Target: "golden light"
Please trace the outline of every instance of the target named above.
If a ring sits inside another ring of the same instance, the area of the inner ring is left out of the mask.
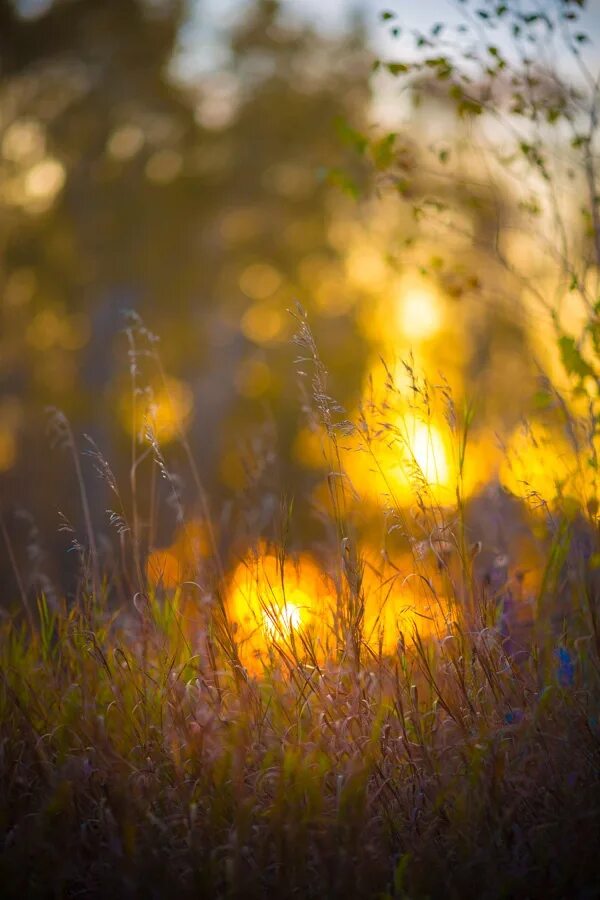
[[[269,344],[281,339],[287,324],[282,311],[268,302],[258,302],[251,305],[243,315],[240,324],[241,330],[245,337],[257,344]]]
[[[17,444],[14,432],[9,428],[0,423],[0,472],[6,471],[12,468],[16,461],[17,455]]]
[[[263,616],[263,624],[267,633],[272,639],[276,639],[279,634],[287,634],[298,630],[302,623],[302,616],[300,608],[293,603],[285,602],[282,607],[273,609],[265,609]]]
[[[271,371],[267,363],[260,359],[253,358],[249,358],[242,361],[236,369],[234,380],[238,393],[245,397],[252,398],[256,398],[266,393],[271,385]]]
[[[407,281],[403,279],[400,283],[396,308],[396,323],[401,334],[412,341],[422,341],[430,339],[439,333],[443,325],[443,312],[440,299],[432,286],[415,281]]]
[[[420,578],[415,571],[416,565],[414,558],[408,553],[395,566],[374,550],[368,549],[363,555],[364,565],[362,585],[364,596],[363,634],[366,644],[376,653],[390,654],[396,651],[401,635],[408,644],[416,630],[421,637],[441,637],[447,630],[447,624],[450,620],[448,600],[433,588],[430,571],[426,580]]]
[[[122,161],[128,160],[132,158],[142,149],[145,139],[144,133],[140,127],[132,124],[127,124],[116,129],[110,136],[107,146],[108,153],[115,159]]]
[[[129,390],[124,394],[120,403],[121,422],[130,433],[134,429],[136,434],[144,435],[148,427],[159,443],[166,444],[174,440],[189,427],[192,418],[194,402],[193,393],[188,384],[181,380],[168,376],[165,381],[152,390],[145,392],[137,397],[134,405]]]
[[[2,154],[4,158],[19,163],[38,159],[43,155],[45,148],[45,130],[40,121],[22,118],[15,121],[5,131],[2,140]]]
[[[344,462],[353,484],[359,492],[377,501],[386,496],[390,502],[409,506],[417,495],[427,493],[428,497],[439,503],[451,503],[454,498],[453,488],[456,476],[451,463],[451,451],[447,440],[437,425],[412,413],[392,415],[387,428],[375,427],[375,434],[369,445],[369,450],[352,447],[344,456]]]
[[[504,487],[516,495],[536,501],[542,500],[551,505],[560,493],[579,494],[582,488],[591,487],[591,477],[588,485],[578,484],[578,465],[575,451],[572,445],[558,429],[550,429],[539,422],[516,428],[509,439],[500,469],[500,479]]]
[[[245,268],[241,274],[239,280],[239,286],[243,293],[250,298],[254,300],[265,300],[276,292],[282,283],[282,275],[272,266],[265,263],[254,263]]]
[[[25,177],[24,186],[27,199],[33,201],[39,201],[45,204],[51,203],[62,188],[66,179],[65,169],[61,162],[51,157],[47,157],[32,167]]]
[[[345,264],[346,272],[349,279],[358,287],[365,290],[371,290],[375,287],[384,287],[388,273],[386,265],[381,253],[376,248],[367,246],[362,242],[348,252]]]
[[[448,485],[450,474],[446,451],[440,431],[435,425],[421,420],[412,415],[402,417],[398,424],[400,441],[404,448],[402,461],[399,465],[403,476],[414,466],[417,476],[425,478],[430,484]]]
[[[12,272],[8,277],[3,296],[5,302],[8,306],[16,308],[26,306],[32,299],[35,293],[37,286],[37,278],[34,269],[26,267],[19,267]]]
[[[303,656],[305,652],[305,641],[320,643],[324,620],[333,603],[333,588],[310,555],[303,554],[296,561],[286,558],[282,566],[280,560],[261,545],[256,552],[248,554],[238,565],[231,576],[227,602],[228,616],[232,623],[242,662],[252,673],[259,673],[273,652],[275,643],[286,652],[293,648],[294,656]]]
[[[44,351],[48,350],[58,342],[62,333],[61,321],[59,316],[53,309],[43,309],[34,316],[27,329],[26,334],[26,339],[29,344],[37,350]]]
[[[149,553],[146,563],[146,576],[151,586],[172,589],[179,587],[186,578],[196,579],[202,560],[211,554],[211,544],[208,528],[202,520],[191,520],[179,528],[171,545],[167,547],[154,549]]]
[[[149,555],[146,564],[146,576],[150,584],[155,587],[161,587],[169,589],[173,589],[179,586],[182,580],[182,567],[181,562],[175,553],[168,549],[155,549]]]

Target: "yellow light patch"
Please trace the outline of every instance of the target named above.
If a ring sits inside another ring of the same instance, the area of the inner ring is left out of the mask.
[[[193,393],[189,385],[179,379],[169,377],[155,388],[136,397],[134,405],[129,391],[124,394],[120,404],[121,419],[126,429],[131,433],[132,429],[138,434],[144,435],[148,427],[159,443],[166,444],[176,439],[180,434],[185,433],[190,424],[193,413]]]
[[[255,263],[244,269],[239,280],[239,285],[242,292],[251,299],[256,300],[263,300],[271,296],[280,286],[282,282],[282,276],[273,266],[263,263]]]
[[[286,558],[282,570],[278,559],[261,546],[256,554],[250,554],[240,562],[231,576],[227,602],[228,615],[232,623],[242,661],[249,671],[258,672],[262,669],[262,662],[267,661],[275,643],[288,650],[293,645],[297,654],[304,655],[302,637],[317,639],[319,628],[330,611],[333,600],[332,589],[316,564],[309,555],[302,555],[296,562]]]
[[[413,282],[402,280],[399,288],[396,307],[396,320],[400,333],[411,341],[421,341],[430,339],[437,335],[443,326],[443,314],[440,298],[432,287],[417,281]]]
[[[242,332],[247,338],[257,344],[269,344],[282,338],[285,328],[285,323],[282,311],[265,302],[258,302],[249,307],[244,314],[240,323]]]

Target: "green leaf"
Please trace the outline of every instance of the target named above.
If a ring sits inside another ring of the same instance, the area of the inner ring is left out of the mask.
[[[394,890],[397,895],[403,895],[405,888],[405,883],[407,871],[411,860],[411,854],[407,852],[401,856],[396,866],[394,873]]]
[[[338,117],[335,121],[335,126],[339,137],[345,144],[351,147],[360,154],[364,154],[368,146],[368,141],[366,137],[355,129],[342,117]]]
[[[375,167],[380,171],[389,168],[396,156],[395,149],[396,133],[389,133],[381,139],[373,144],[371,150]]]
[[[582,379],[588,376],[594,376],[595,374],[593,369],[582,356],[573,337],[566,335],[562,335],[559,339],[558,343],[564,368],[569,375],[575,375]]]
[[[329,184],[340,189],[346,194],[354,199],[358,198],[360,192],[357,184],[347,173],[340,169],[329,169],[327,175],[327,179]]]
[[[411,67],[407,64],[403,63],[399,63],[387,63],[385,67],[394,76],[395,76],[409,72]]]

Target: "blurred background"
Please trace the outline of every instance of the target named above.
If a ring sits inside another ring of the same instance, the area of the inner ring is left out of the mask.
[[[476,190],[450,180],[444,190],[469,227],[445,232],[415,218],[412,199],[440,186],[439,173],[430,170],[419,147],[463,146],[463,170],[475,165],[468,155],[468,126],[455,120],[448,100],[432,87],[427,102],[412,106],[389,71],[373,72],[373,60],[403,52],[381,21],[382,3],[302,0],[0,0],[0,492],[4,518],[19,555],[36,543],[51,559],[62,559],[69,540],[57,530],[59,508],[79,527],[80,517],[72,461],[48,434],[48,406],[65,411],[82,450],[89,435],[127,486],[132,442],[144,416],[133,409],[126,311],[133,311],[156,336],[166,382],[150,358],[139,355],[137,407],[148,398],[158,439],[170,466],[187,479],[178,433],[186,433],[217,519],[227,519],[232,502],[258,491],[255,528],[264,531],[282,492],[290,496],[318,485],[319,456],[303,412],[288,309],[302,303],[331,376],[330,391],[352,415],[381,378],[380,355],[394,367],[411,352],[435,381],[443,371],[458,399],[476,397],[475,445],[487,435],[472,482],[473,493],[498,476],[493,435],[510,436],[537,390],[535,359],[548,322],[543,310],[528,301],[522,281],[486,260],[497,239],[498,209],[513,210],[518,206],[508,184],[480,176]],[[375,191],[372,167],[356,152],[357,134],[382,135],[396,131],[395,151],[410,182],[405,191]],[[397,13],[409,28],[430,28],[437,20],[456,21],[456,7],[431,0]],[[83,462],[95,527],[108,533],[109,487]],[[150,543],[164,546],[173,539],[178,519],[173,511],[159,518]],[[430,433],[427,443],[441,482],[447,462]],[[358,489],[369,496],[369,470],[359,465],[354,473]],[[598,34],[598,9],[590,9],[586,22],[591,34]],[[311,514],[301,509],[298,528],[311,535]],[[521,242],[509,251],[532,262],[529,247]]]

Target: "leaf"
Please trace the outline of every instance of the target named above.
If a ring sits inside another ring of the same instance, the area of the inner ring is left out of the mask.
[[[354,149],[360,154],[364,154],[368,146],[368,141],[366,137],[355,129],[342,117],[338,117],[335,121],[335,125],[338,135],[343,142]]]
[[[330,185],[337,187],[353,199],[357,199],[360,192],[357,184],[347,173],[340,169],[330,169],[327,174],[327,179]]]
[[[409,72],[411,67],[408,64],[396,62],[397,63],[387,63],[386,66],[387,70],[394,76],[395,76]]]
[[[558,343],[561,355],[562,364],[569,375],[575,375],[582,379],[588,376],[593,377],[595,374],[593,369],[582,356],[576,344],[575,339],[567,335],[560,336]]]
[[[386,135],[381,139],[373,144],[371,151],[376,168],[381,171],[389,168],[394,160],[396,154],[395,149],[396,134],[392,132]]]
[[[404,893],[406,876],[411,859],[411,854],[407,852],[401,856],[396,866],[394,873],[394,888],[396,895]]]

